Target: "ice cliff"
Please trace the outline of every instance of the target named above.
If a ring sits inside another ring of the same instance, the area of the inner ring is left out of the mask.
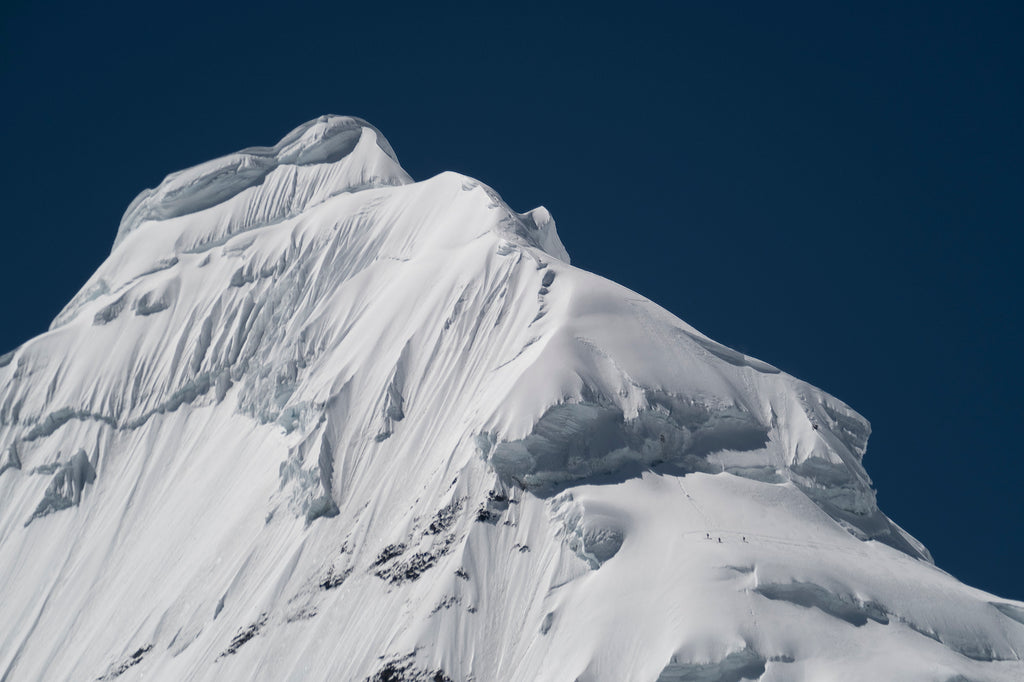
[[[845,403],[765,363],[723,347],[637,293],[572,266],[547,209],[516,213],[491,188],[455,172],[414,183],[381,133],[360,118],[325,116],[299,127],[275,146],[251,148],[171,175],[129,205],[108,258],[43,335],[0,357],[0,670],[1,679],[662,680],[1016,680],[1024,676],[1024,605],[968,588],[932,565],[927,549],[880,512],[863,466],[870,425]]]

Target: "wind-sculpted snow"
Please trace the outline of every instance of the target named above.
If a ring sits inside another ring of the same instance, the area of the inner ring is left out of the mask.
[[[380,132],[356,118],[325,117],[301,126],[274,147],[249,149],[173,175],[129,206],[110,255],[43,335],[0,357],[0,679],[692,680],[955,679],[1015,680],[1024,675],[1024,605],[967,588],[931,565],[927,550],[880,511],[863,463],[870,427],[852,408],[770,365],[726,348],[634,292],[571,266],[548,210],[515,213],[492,189],[454,172],[413,183]]]
[[[7,449],[2,460],[0,460],[0,474],[1,474],[8,469],[21,469],[21,462],[19,456],[18,457],[17,445],[12,443]]]
[[[115,249],[129,234],[147,222],[158,222],[210,209],[269,181],[270,185],[252,196],[246,204],[243,221],[234,226],[234,232],[261,223],[267,223],[301,211],[311,203],[340,192],[374,185],[405,184],[411,180],[398,165],[396,156],[385,138],[367,122],[352,117],[324,116],[297,128],[273,147],[253,147],[168,176],[158,188],[144,191],[131,204],[123,217],[114,245]],[[351,156],[361,145],[363,154]]]
[[[863,626],[870,620],[887,625],[889,621],[885,610],[879,604],[869,602],[864,603],[848,595],[837,595],[817,585],[809,583],[794,582],[783,584],[763,584],[756,587],[754,591],[769,599],[786,601],[804,607],[814,607],[829,615],[847,622],[857,627]]]
[[[33,520],[47,515],[79,504],[86,484],[94,483],[96,479],[96,472],[84,450],[81,449],[57,470],[45,492],[43,497],[30,518],[25,524],[26,526]]]
[[[763,450],[768,443],[769,429],[738,408],[731,407],[717,411],[698,401],[650,392],[645,398],[649,407],[627,420],[621,408],[607,401],[562,403],[548,409],[525,439],[498,443],[488,457],[497,474],[507,481],[541,493],[553,485],[615,472],[629,465],[654,466],[671,462],[681,473],[717,470],[706,455],[728,451],[742,452]]]
[[[759,679],[765,673],[767,661],[756,652],[748,648],[744,648],[729,654],[719,661],[704,663],[681,663],[674,660],[668,664],[658,677],[656,682],[735,682]]]

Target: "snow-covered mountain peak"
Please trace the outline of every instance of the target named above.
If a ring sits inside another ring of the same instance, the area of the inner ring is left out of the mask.
[[[396,163],[400,163],[392,147],[380,131],[369,123],[357,117],[330,115],[323,115],[296,128],[284,137],[273,149],[276,153],[280,162],[301,165],[316,163],[324,163],[339,159],[351,151],[355,142],[365,129],[374,133],[376,145]],[[248,151],[259,151],[258,147]]]
[[[567,264],[570,258],[559,238],[550,212],[542,206],[520,215],[508,206],[494,190],[471,178],[448,171],[417,184],[401,167],[388,141],[375,127],[359,118],[327,114],[299,126],[272,147],[252,147],[171,174],[155,189],[146,189],[135,198],[123,216],[110,257],[52,323],[53,329],[69,322],[86,302],[126,286],[143,274],[162,270],[189,254],[204,253],[247,233],[295,219],[336,212],[334,204],[367,204],[360,216],[360,237],[377,258],[385,255],[373,249],[401,243],[402,254],[421,247],[445,248],[482,236],[482,229],[513,243],[534,247]],[[393,214],[374,220],[374,208],[384,203],[399,208],[408,198],[414,201],[424,220],[396,220]],[[444,212],[454,210],[467,219],[453,219]]]
[[[384,136],[369,123],[354,117],[325,115],[297,127],[273,147],[251,147],[169,175],[157,188],[145,190],[136,197],[124,214],[114,244],[115,248],[146,222],[159,222],[209,209],[251,191],[250,201],[238,200],[251,214],[241,223],[233,226],[236,231],[297,214],[313,204],[340,193],[375,187],[407,184],[412,180],[400,166],[393,150]]]
[[[414,182],[399,164],[397,156],[382,132],[367,122],[356,117],[325,115],[295,128],[273,147],[252,147],[168,175],[157,188],[144,190],[130,204],[121,221],[113,247],[114,251],[137,229],[163,223],[162,230],[174,219],[209,211],[204,232],[181,235],[174,243],[175,250],[193,250],[224,241],[232,235],[296,216],[336,195],[386,187],[397,187]],[[460,184],[480,186],[491,202],[501,206],[509,215],[505,230],[564,261],[569,259],[556,233],[554,220],[543,206],[521,215],[514,213],[494,191],[469,178],[451,173]]]
[[[176,174],[132,203],[113,251],[48,331],[0,358],[0,679],[257,679],[614,681],[889,679],[936,682],[958,679],[1020,680],[1024,647],[1024,606],[968,588],[932,565],[926,548],[882,514],[863,464],[870,425],[845,403],[763,362],[722,346],[641,295],[570,265],[547,209],[516,213],[489,186],[451,171],[414,183],[377,130],[355,118],[325,117],[299,127],[274,147],[248,149]]]

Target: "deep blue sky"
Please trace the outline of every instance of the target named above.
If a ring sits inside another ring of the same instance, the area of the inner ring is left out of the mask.
[[[422,3],[241,4],[231,9],[215,3],[4,3],[0,33],[0,140],[5,157],[0,179],[5,256],[0,276],[0,353],[41,332],[107,255],[124,208],[139,190],[156,185],[165,174],[246,146],[274,143],[294,126],[323,113],[358,114],[380,127],[417,180],[450,168],[483,180],[520,211],[544,203],[552,212],[575,264],[620,282],[653,299],[714,338],[826,389],[871,419],[874,429],[866,460],[884,511],[930,547],[940,566],[972,585],[1022,600],[1024,494],[1020,230],[1024,222],[1024,4],[932,1],[822,8],[823,3],[713,3],[617,4],[614,9],[498,10],[481,3],[425,10]]]

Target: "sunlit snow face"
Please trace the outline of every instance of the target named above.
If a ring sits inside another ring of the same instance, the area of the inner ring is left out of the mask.
[[[0,604],[0,642],[19,643],[4,667],[13,680],[163,676],[169,679],[768,679],[957,679],[1018,673],[1024,608],[965,587],[927,563],[927,551],[880,512],[862,465],[869,427],[854,411],[825,393],[710,339],[634,292],[570,266],[549,212],[541,208],[519,215],[488,187],[452,172],[413,184],[378,131],[355,118],[325,117],[298,128],[273,148],[253,148],[170,176],[130,206],[111,256],[45,333],[0,360]]]

